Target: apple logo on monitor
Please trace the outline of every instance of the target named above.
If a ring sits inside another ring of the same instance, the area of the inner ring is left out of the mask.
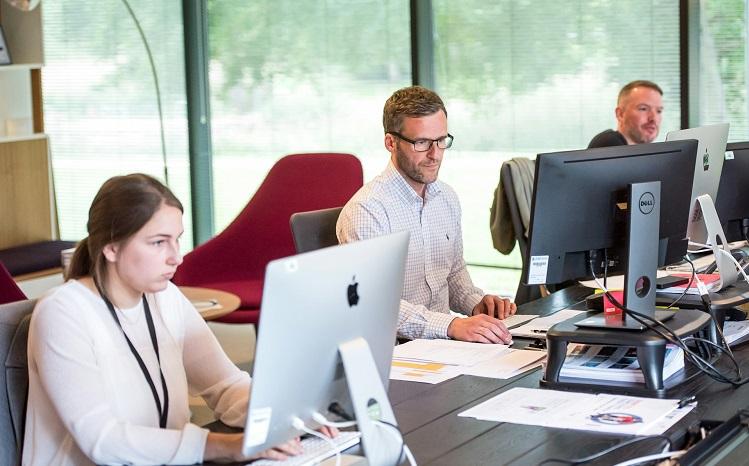
[[[352,277],[352,283],[348,285],[347,292],[347,297],[349,306],[352,307],[358,304],[360,298],[357,289],[359,284],[356,281],[355,276]]]

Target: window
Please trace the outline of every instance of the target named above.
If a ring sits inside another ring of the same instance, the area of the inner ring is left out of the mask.
[[[377,0],[300,2],[291,0],[258,0],[250,2],[237,2],[233,0],[209,0],[208,4],[214,187],[216,230],[220,231],[232,220],[248,201],[274,162],[284,155],[297,152],[334,151],[353,153],[361,159],[365,169],[365,179],[370,179],[385,168],[388,157],[383,146],[382,107],[386,99],[396,89],[411,83],[409,4],[407,0]]]
[[[680,120],[679,31],[679,2],[650,0],[617,1],[583,0],[571,2],[505,0],[496,2],[434,0],[435,32],[435,76],[437,90],[445,101],[450,117],[450,131],[456,138],[439,176],[454,187],[461,198],[466,261],[470,263],[520,268],[521,262],[517,248],[506,258],[493,249],[488,224],[490,206],[502,162],[516,156],[532,157],[541,152],[584,148],[595,134],[607,128],[616,128],[614,109],[619,88],[633,79],[651,79],[664,89],[665,112],[659,138],[663,139],[667,131],[678,128]]]
[[[747,73],[749,69],[749,57],[747,53],[747,3],[743,0],[700,0],[699,59],[699,94],[696,101],[696,106],[699,110],[699,120],[697,124],[730,122],[729,141],[749,141],[749,100],[747,100]]]
[[[163,179],[163,164],[156,94],[148,58],[136,25],[121,0],[106,0],[94,2],[44,2],[43,21],[46,63],[42,72],[45,130],[49,134],[61,236],[66,239],[80,239],[86,236],[86,225],[90,203],[99,187],[108,177],[135,172],[144,172]],[[190,201],[184,73],[182,16],[180,2],[155,2],[143,0],[129,0],[149,42],[158,73],[164,116],[165,135],[171,188],[186,207],[184,245],[191,246]]]

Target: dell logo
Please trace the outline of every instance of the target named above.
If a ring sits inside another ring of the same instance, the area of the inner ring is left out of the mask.
[[[348,285],[347,290],[347,298],[349,306],[352,307],[358,304],[360,298],[357,291],[358,285],[355,276],[352,277],[352,283]]]
[[[646,215],[650,214],[653,210],[655,206],[655,200],[654,195],[650,192],[644,192],[640,197],[638,205],[639,205],[639,209],[642,213]]]

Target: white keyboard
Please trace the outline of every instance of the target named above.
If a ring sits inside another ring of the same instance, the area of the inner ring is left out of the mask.
[[[264,459],[252,462],[250,466],[304,466],[317,464],[333,456],[337,453],[347,449],[359,443],[361,435],[360,432],[350,431],[341,431],[336,437],[331,439],[337,448],[333,449],[330,443],[322,439],[312,436],[304,438],[301,442],[303,449],[303,453],[299,455],[289,457],[283,461]]]

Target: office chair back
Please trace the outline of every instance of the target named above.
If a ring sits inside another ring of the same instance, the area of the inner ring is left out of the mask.
[[[212,288],[230,292],[240,297],[241,304],[239,309],[217,320],[229,323],[258,323],[265,268],[269,261],[295,254],[295,245],[289,225],[290,218],[293,213],[327,208],[344,205],[363,184],[363,173],[361,163],[354,155],[333,153],[290,154],[280,159],[271,169],[261,185],[245,207],[226,229],[185,256],[173,279],[176,284]]]
[[[25,300],[26,297],[14,280],[4,265],[0,261],[0,304],[3,304],[18,301]]]
[[[522,220],[516,192],[517,189],[516,182],[513,178],[510,161],[503,163],[500,172],[500,178],[503,188],[503,194],[506,198],[508,211],[512,226],[513,233],[519,249],[523,265],[525,267],[528,240],[526,236],[526,229]],[[515,296],[515,301],[518,305],[535,300],[546,295],[546,289],[537,285],[525,285],[519,282]]]
[[[0,396],[0,464],[13,465],[20,464],[20,460],[23,444],[28,386],[27,344],[30,319],[36,300],[26,300],[7,304],[0,305],[0,360],[4,361],[4,370],[0,371],[0,387],[4,387],[5,396]]]
[[[290,219],[290,224],[297,253],[302,253],[336,245],[338,244],[336,232],[336,222],[343,207],[337,207],[333,208],[305,212],[301,212],[293,214]]]

